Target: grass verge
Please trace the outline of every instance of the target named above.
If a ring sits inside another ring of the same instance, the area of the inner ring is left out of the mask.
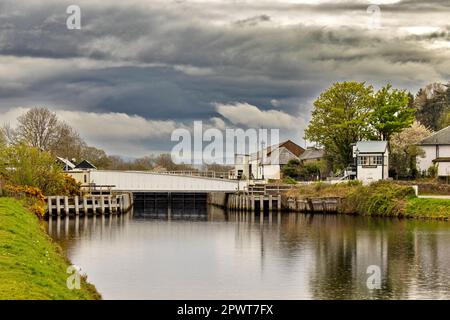
[[[52,299],[59,300],[100,299],[101,297],[93,285],[88,283],[84,277],[81,281],[81,288],[72,290],[68,289],[66,282],[69,275],[66,270],[70,263],[58,245],[52,241],[45,231],[42,224],[35,215],[25,209],[20,201],[10,198],[0,197],[0,299],[20,299],[43,300]]]
[[[450,200],[446,199],[438,199],[416,198],[411,198],[407,200],[405,211],[405,216],[413,218],[424,218],[443,219],[448,220],[450,217]]]
[[[450,219],[450,200],[444,199],[435,199],[417,198],[413,189],[409,186],[387,181],[381,181],[366,185],[353,181],[348,183],[332,184],[318,183],[310,185],[306,185],[290,190],[287,195],[296,198],[337,197],[342,198],[342,204],[339,210],[341,213],[377,216],[419,218],[444,219]]]

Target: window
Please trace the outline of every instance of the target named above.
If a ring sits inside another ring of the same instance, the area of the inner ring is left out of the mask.
[[[380,165],[380,167],[383,163],[383,156],[361,156],[359,157],[358,158],[358,165],[363,166],[376,166]]]

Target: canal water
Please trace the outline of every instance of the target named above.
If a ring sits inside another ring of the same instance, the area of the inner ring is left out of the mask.
[[[450,298],[450,222],[404,220],[333,215],[309,215],[294,213],[268,214],[261,216],[257,214],[226,212],[215,207],[198,205],[185,209],[137,207],[132,213],[120,216],[101,216],[86,218],[54,219],[48,223],[48,232],[66,251],[72,262],[79,266],[106,299],[377,299]]]

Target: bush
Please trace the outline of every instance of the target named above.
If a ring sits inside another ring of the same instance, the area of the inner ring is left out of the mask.
[[[7,194],[16,198],[23,200],[27,208],[32,212],[40,219],[44,218],[45,210],[45,198],[43,194],[39,188],[30,186],[16,186],[6,185],[5,188]]]
[[[344,212],[349,213],[357,213],[367,215],[396,216],[403,216],[405,213],[406,199],[416,196],[414,190],[408,186],[403,186],[384,181],[380,181],[367,186],[359,186],[350,192],[344,201]]]
[[[290,177],[287,177],[283,178],[283,183],[290,184],[296,184],[297,182],[296,180]]]
[[[342,199],[341,213],[387,216],[405,216],[407,201],[411,198],[415,198],[415,193],[412,187],[403,185],[399,185],[388,181],[379,181],[366,186],[357,180],[344,183],[334,184],[329,184],[321,182],[305,186],[301,186],[292,190],[288,191],[287,196],[301,199],[323,197],[338,197]]]
[[[438,173],[438,167],[435,165],[433,165],[429,167],[427,171],[429,177],[434,178],[436,178]]]
[[[8,185],[17,186],[27,186],[39,188],[45,195],[62,195],[66,194],[66,184],[68,180],[62,170],[62,167],[56,163],[55,159],[50,153],[31,147],[24,145],[16,145],[2,148],[0,155],[0,179],[3,179]],[[71,192],[72,187],[69,187]]]

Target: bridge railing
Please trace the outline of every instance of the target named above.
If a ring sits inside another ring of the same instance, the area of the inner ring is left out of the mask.
[[[224,172],[206,171],[165,171],[163,172],[159,172],[157,173],[176,175],[183,175],[192,176],[205,177],[221,179],[229,179],[228,172]]]

